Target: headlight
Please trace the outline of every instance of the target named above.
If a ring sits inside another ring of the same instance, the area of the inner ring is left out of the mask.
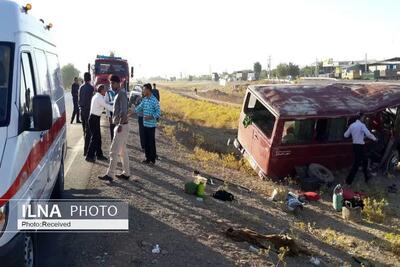
[[[4,230],[5,230],[7,221],[8,213],[8,203],[0,207],[0,236],[2,235]]]

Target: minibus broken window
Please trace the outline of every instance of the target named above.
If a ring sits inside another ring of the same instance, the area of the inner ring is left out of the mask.
[[[0,124],[3,125],[7,122],[9,95],[11,84],[12,78],[11,80],[12,67],[11,69],[12,63],[12,49],[11,45],[0,43]]]
[[[312,119],[308,119],[304,120],[300,120],[286,121],[284,124],[284,129],[282,137],[282,143],[285,144],[300,144],[304,143],[311,142],[313,137],[315,121]]]
[[[347,118],[331,118],[327,119],[318,119],[315,129],[315,137],[316,141],[322,142],[325,141],[336,141],[343,140],[345,136],[343,136],[346,129],[347,122]]]
[[[247,103],[245,106],[245,114],[250,117],[253,123],[264,133],[267,138],[270,138],[272,134],[274,128],[276,117],[252,94],[250,92],[246,101]]]

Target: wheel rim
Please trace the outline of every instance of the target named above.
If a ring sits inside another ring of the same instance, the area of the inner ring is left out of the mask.
[[[397,154],[396,154],[392,155],[392,156],[389,161],[388,172],[394,172],[399,162],[399,158]]]
[[[27,267],[33,267],[34,257],[33,245],[33,241],[31,237],[29,236],[25,236],[24,243],[24,266]]]

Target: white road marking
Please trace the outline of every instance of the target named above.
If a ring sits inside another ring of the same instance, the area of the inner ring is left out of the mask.
[[[65,161],[68,161],[66,165],[65,175],[67,175],[73,163],[78,155],[78,154],[81,150],[83,153],[82,147],[83,149],[84,143],[84,138],[82,137],[74,146],[73,148],[68,151],[68,154],[69,152],[71,156],[66,158],[68,159]]]

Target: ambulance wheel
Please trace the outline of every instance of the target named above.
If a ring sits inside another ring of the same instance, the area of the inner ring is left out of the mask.
[[[26,267],[33,267],[38,266],[37,262],[36,253],[36,239],[33,234],[25,234],[24,239],[24,259],[23,266]]]
[[[60,169],[58,175],[56,183],[53,189],[52,195],[52,199],[62,199],[64,191],[64,160],[62,160],[60,165]]]

